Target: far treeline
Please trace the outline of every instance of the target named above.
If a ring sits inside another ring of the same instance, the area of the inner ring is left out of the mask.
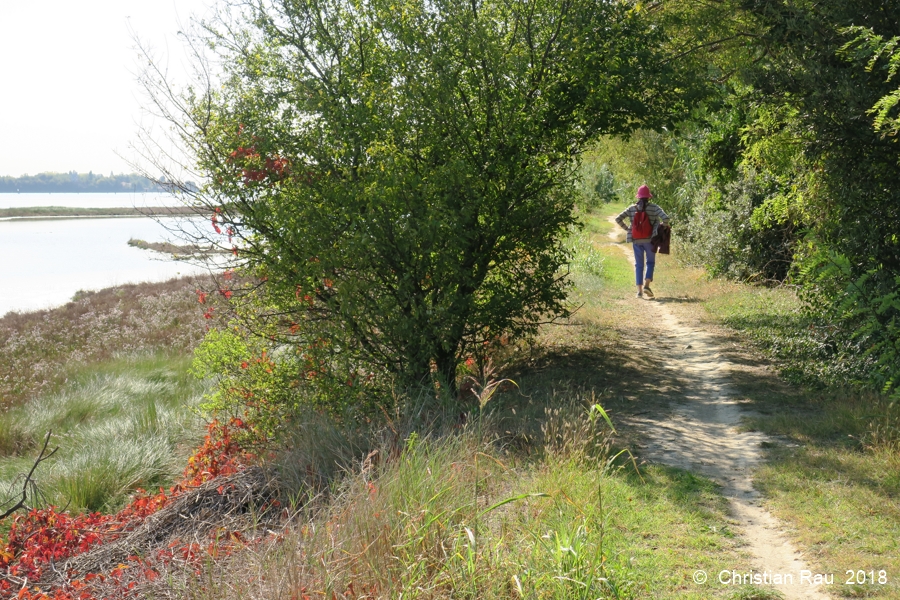
[[[163,178],[159,183],[137,173],[104,175],[71,171],[66,173],[49,172],[18,177],[4,176],[0,177],[0,193],[137,193],[170,191]],[[191,189],[195,186],[191,181],[184,184]]]
[[[218,289],[250,331],[213,331],[198,355],[225,384],[216,399],[224,407],[247,410],[256,389],[268,391],[266,413],[316,403],[351,414],[391,403],[392,390],[445,389],[455,393],[464,364],[484,364],[492,347],[531,337],[543,323],[570,315],[567,241],[587,209],[615,198],[631,200],[638,184],[646,183],[673,219],[676,255],[717,275],[767,285],[791,285],[806,303],[805,321],[790,352],[814,353],[832,381],[861,383],[896,395],[900,381],[900,172],[897,131],[900,1],[741,0],[669,2],[519,0],[368,2],[271,0],[253,4],[191,33],[198,47],[214,48],[216,61],[197,61],[210,78],[184,94],[174,92],[152,60],[142,82],[208,183],[193,199],[213,215],[208,240],[234,253],[238,275]]]

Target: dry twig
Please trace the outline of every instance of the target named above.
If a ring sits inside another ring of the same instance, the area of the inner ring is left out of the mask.
[[[38,493],[33,478],[34,472],[40,464],[54,455],[57,451],[58,447],[47,453],[47,450],[52,433],[52,430],[47,432],[45,440],[41,450],[38,456],[24,480],[21,493],[21,498],[11,507],[4,512],[0,517],[0,521],[11,515],[18,510],[22,508],[27,508],[28,494],[29,487],[32,489],[32,498]],[[3,505],[7,504],[13,500],[8,499]]]

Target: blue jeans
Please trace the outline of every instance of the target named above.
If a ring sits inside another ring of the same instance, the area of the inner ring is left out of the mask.
[[[653,280],[653,275],[655,264],[655,254],[653,251],[651,243],[649,241],[640,243],[633,243],[633,247],[635,259],[635,267],[636,285],[643,285],[645,279]],[[646,254],[646,275],[644,275],[645,256]]]

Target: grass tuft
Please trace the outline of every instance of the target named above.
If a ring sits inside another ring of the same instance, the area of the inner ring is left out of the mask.
[[[205,387],[188,374],[189,357],[174,358],[164,355],[139,355],[72,370],[64,389],[56,393],[41,395],[0,414],[0,490],[15,490],[19,475],[28,469],[38,444],[49,431],[54,431],[51,446],[60,446],[57,454],[36,472],[38,487],[46,503],[79,511],[113,510],[123,503],[128,493],[138,488],[153,488],[173,481],[182,470],[188,453],[202,437],[203,424],[195,412]]]

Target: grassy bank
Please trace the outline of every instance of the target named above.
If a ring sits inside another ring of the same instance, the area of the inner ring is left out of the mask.
[[[193,348],[204,336],[206,324],[195,294],[197,282],[181,279],[167,282],[129,285],[93,292],[79,292],[71,302],[59,308],[29,313],[11,313],[0,319],[0,391],[3,409],[0,416],[0,500],[22,495],[22,475],[30,469],[48,432],[52,432],[50,447],[60,448],[52,459],[40,465],[35,477],[41,505],[68,506],[73,512],[116,509],[130,492],[138,487],[151,488],[171,482],[184,468],[186,458],[202,436],[203,426],[195,411],[205,385],[187,374]]]
[[[763,492],[772,511],[790,525],[792,534],[815,558],[825,571],[834,573],[841,597],[900,598],[900,404],[879,394],[844,385],[823,385],[822,381],[834,382],[846,368],[846,381],[852,381],[853,366],[819,355],[812,346],[814,338],[797,329],[805,320],[794,296],[786,290],[733,290],[724,298],[711,299],[705,303],[711,315],[724,321],[755,342],[758,351],[772,357],[784,377],[777,381],[743,381],[740,389],[756,410],[746,425],[777,437],[778,442],[769,449],[769,462],[757,473],[756,486]],[[797,353],[795,363],[787,359],[793,349]],[[798,380],[812,383],[798,386]]]
[[[174,569],[142,592],[149,597],[234,598],[334,597],[339,598],[692,598],[733,597],[734,590],[710,589],[695,585],[690,577],[697,568],[717,573],[742,559],[721,499],[712,483],[674,469],[611,466],[603,449],[606,432],[585,410],[586,398],[570,395],[563,405],[518,419],[523,425],[539,427],[537,436],[510,431],[511,419],[491,415],[460,430],[398,440],[396,447],[380,447],[380,456],[390,457],[377,466],[358,466],[337,481],[331,494],[307,507],[281,536],[204,565],[200,572]]]

